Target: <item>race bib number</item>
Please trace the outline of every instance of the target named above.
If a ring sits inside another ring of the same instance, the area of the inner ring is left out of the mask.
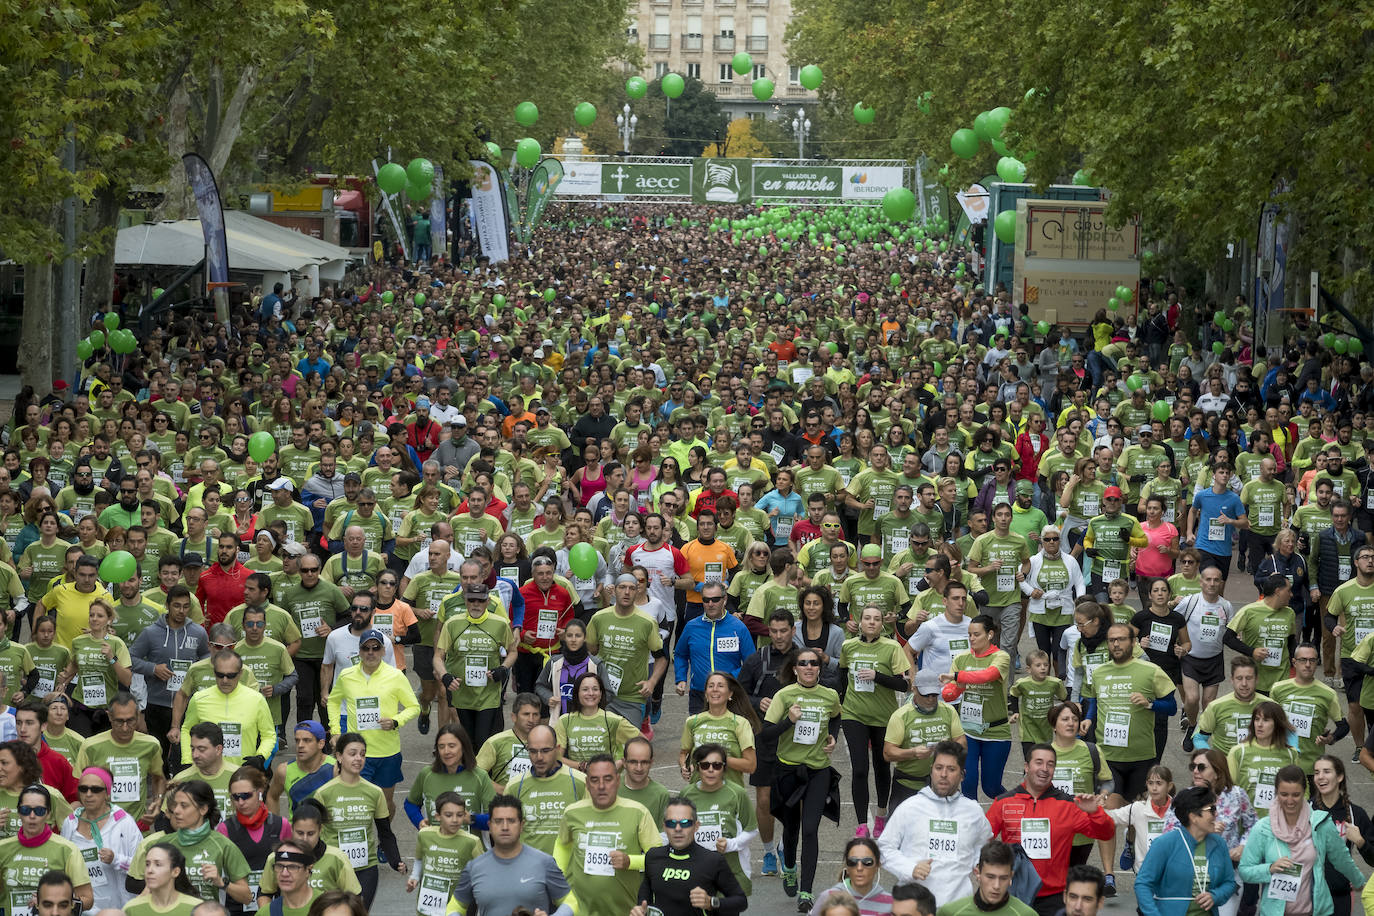
[[[55,668],[49,667],[41,666],[36,668],[38,675],[38,680],[35,689],[36,694],[41,697],[46,695],[55,691],[56,679],[57,673]]]
[[[998,570],[996,574],[996,590],[999,592],[1008,592],[1012,591],[1016,588],[1015,575],[1015,570],[1002,568]]]
[[[885,516],[890,510],[890,500],[883,498],[874,498],[873,518],[875,521]]]
[[[876,682],[873,680],[860,679],[859,675],[862,671],[869,670],[873,670],[873,666],[870,664],[856,665],[850,669],[854,689],[858,692],[871,693],[875,692]]]
[[[222,722],[221,726],[223,733],[223,755],[227,758],[241,758],[243,749],[242,740],[242,723],[234,722]]]
[[[614,867],[611,863],[611,853],[616,849],[617,837],[614,833],[593,832],[588,835],[584,852],[583,871],[586,876],[612,876],[616,873]]]
[[[394,615],[390,613],[374,615],[372,624],[373,628],[381,630],[385,633],[390,634],[394,631]]]
[[[717,841],[722,838],[723,834],[722,828],[719,823],[719,814],[715,812],[700,812],[698,816],[699,820],[695,833],[695,843],[713,852],[717,851]]]
[[[417,911],[425,916],[445,916],[449,895],[449,882],[445,879],[436,876],[424,875],[420,881]]]
[[[550,609],[541,609],[539,615],[536,627],[536,640],[552,640],[556,634],[558,619],[558,613]]]
[[[1213,543],[1217,543],[1224,542],[1226,538],[1226,526],[1222,524],[1219,518],[1215,518],[1208,521],[1207,536],[1207,540]]]
[[[1075,794],[1075,775],[1073,769],[1069,767],[1063,767],[1057,766],[1054,771],[1052,781],[1055,788],[1067,794],[1071,795]]]
[[[314,605],[301,609],[300,627],[303,634],[307,637],[313,637],[319,627],[323,625],[324,621],[319,608]]]
[[[1301,866],[1294,864],[1281,871],[1271,875],[1267,896],[1276,900],[1297,903],[1300,886]]]
[[[609,693],[614,696],[619,694],[624,674],[623,668],[613,663],[607,662],[603,664],[602,669],[607,685]]]
[[[1167,652],[1172,636],[1173,630],[1167,623],[1151,622],[1148,640],[1148,648],[1157,652]]]
[[[477,664],[466,664],[464,670],[464,685],[468,687],[481,688],[486,686],[488,682],[488,670],[485,665]]]
[[[1090,518],[1100,514],[1100,499],[1097,494],[1083,497],[1082,506],[1084,516]]]
[[[105,863],[100,860],[97,849],[93,847],[81,848],[81,853],[91,885],[103,885],[109,882],[109,875]]]
[[[380,702],[378,697],[358,697],[355,703],[355,714],[358,731],[381,730],[381,723]]]
[[[1163,834],[1164,827],[1164,821],[1159,821],[1147,823],[1146,847],[1147,853],[1154,840]]]
[[[1199,635],[1201,640],[1211,642],[1215,642],[1220,637],[1221,623],[1219,616],[1204,614],[1201,619],[1199,629]]]
[[[973,697],[966,694],[960,704],[960,720],[966,731],[976,734],[983,732],[985,722],[982,699]]]
[[[531,771],[531,762],[523,745],[514,745],[512,749],[512,757],[507,766],[507,775],[515,777],[526,775]]]
[[[257,898],[261,888],[262,870],[251,870],[248,875],[247,879],[250,885],[251,899],[249,902],[242,905],[244,912],[257,912],[259,908],[257,902]]]
[[[123,803],[130,803],[139,801],[142,795],[143,777],[141,767],[136,759],[117,759],[111,761],[111,770],[113,781],[113,787],[111,795],[113,801]]]
[[[166,684],[168,692],[175,694],[179,692],[184,683],[186,675],[190,665],[190,660],[173,659],[169,666],[172,673]]]
[[[1271,779],[1270,781],[1257,781],[1254,785],[1253,795],[1254,799],[1254,807],[1266,810],[1274,806],[1276,790]]]
[[[1347,559],[1342,559],[1338,561],[1338,577],[1342,582],[1351,579],[1351,562]]]
[[[1101,578],[1103,582],[1110,582],[1115,580],[1121,578],[1121,566],[1119,562],[1108,561],[1104,561],[1101,574]]]
[[[1258,526],[1267,528],[1274,526],[1274,510],[1271,506],[1258,509]]]
[[[1281,666],[1286,648],[1286,641],[1282,639],[1267,638],[1263,640],[1265,648],[1269,651],[1263,661],[1264,666],[1277,667]]]
[[[105,679],[100,675],[83,675],[80,679],[82,701],[87,706],[95,708],[104,707],[108,701],[108,696]]]
[[[706,583],[718,583],[723,582],[724,576],[724,568],[722,563],[718,562],[709,562],[704,564],[703,575],[703,581]]]
[[[794,743],[800,745],[815,745],[819,741],[821,729],[819,711],[803,709],[800,718],[794,723],[793,734]]]
[[[740,650],[739,637],[737,636],[722,636],[716,638],[716,646],[715,651],[719,654],[736,653]]]
[[[1118,713],[1112,712],[1105,715],[1103,722],[1103,743],[1110,747],[1127,747],[1129,743],[1131,718],[1129,713]]]
[[[1166,506],[1164,514],[1164,519],[1171,524],[1176,522],[1176,510],[1171,500]]]
[[[1354,629],[1355,634],[1354,639],[1357,646],[1363,642],[1372,633],[1374,633],[1374,628],[1367,625],[1362,626],[1357,622]]]
[[[1287,706],[1287,711],[1290,723],[1298,735],[1302,738],[1311,738],[1313,724],[1316,708],[1312,703],[1294,702]]]
[[[969,652],[969,640],[966,638],[954,638],[948,640],[948,648],[951,658],[965,652]]]
[[[520,579],[518,567],[502,567],[499,572],[499,576],[510,579],[513,581],[518,583]]]
[[[356,869],[367,867],[369,856],[369,841],[367,828],[343,828],[338,832],[339,848],[348,859],[351,866]]]
[[[1051,841],[1050,826],[1050,818],[1033,818],[1021,820],[1021,845],[1030,859],[1037,860],[1046,860],[1050,858]]]
[[[776,538],[781,541],[789,540],[795,523],[794,517],[789,516],[779,516],[775,519],[774,528]]]
[[[927,858],[938,860],[956,856],[958,851],[958,825],[956,820],[933,819],[928,822]]]

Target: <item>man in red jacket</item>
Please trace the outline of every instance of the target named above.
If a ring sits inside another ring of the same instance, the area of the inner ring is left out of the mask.
[[[42,782],[52,788],[57,789],[68,802],[76,802],[78,780],[74,774],[71,764],[64,756],[50,747],[42,738],[42,730],[47,720],[48,713],[47,706],[37,698],[25,698],[17,707],[15,713],[15,725],[19,740],[29,745],[35,751],[43,772]]]
[[[230,610],[244,602],[244,588],[247,578],[254,572],[238,561],[239,539],[234,533],[223,533],[218,537],[216,561],[200,577],[196,590],[196,596],[201,603],[207,626],[224,620]]]
[[[1025,780],[1020,786],[995,800],[986,814],[994,834],[1010,844],[1020,843],[1041,878],[1042,885],[1033,905],[1039,916],[1054,916],[1062,907],[1073,838],[1080,833],[1094,839],[1108,839],[1115,835],[1114,822],[1102,807],[1100,795],[1068,795],[1054,787],[1053,780],[1057,754],[1050,744],[1039,744],[1032,747],[1025,765]]]

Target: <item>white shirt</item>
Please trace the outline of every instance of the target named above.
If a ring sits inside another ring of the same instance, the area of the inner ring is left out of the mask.
[[[334,665],[334,674],[331,688],[336,685],[341,674],[358,662],[360,636],[354,634],[349,627],[345,626],[332,630],[326,639],[323,663]],[[391,664],[395,657],[394,649],[389,634],[383,633],[384,643],[382,657],[384,663]]]
[[[1208,602],[1200,592],[1180,600],[1174,609],[1185,617],[1191,645],[1188,656],[1195,659],[1210,659],[1221,655],[1223,650],[1223,640],[1228,622],[1234,615],[1233,605],[1222,597],[1215,603]],[[1213,616],[1219,619],[1218,624],[1208,624],[1209,633],[1203,634],[1204,616]]]
[[[429,569],[428,556],[427,551],[419,551],[410,559],[404,574],[406,578],[413,579],[421,573]],[[457,574],[464,559],[459,552],[451,547],[449,559],[447,565],[449,571]]]
[[[967,651],[969,616],[952,624],[943,612],[921,624],[907,642],[913,653],[923,653],[920,668],[933,670],[939,673],[951,671],[954,653],[951,649],[951,642],[963,641],[965,645],[957,651]]]

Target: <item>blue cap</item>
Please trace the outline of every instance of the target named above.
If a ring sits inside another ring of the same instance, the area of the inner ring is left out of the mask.
[[[362,634],[359,640],[360,647],[368,641],[375,640],[385,647],[386,642],[386,638],[380,629],[374,628],[370,628]]]
[[[318,740],[323,740],[328,736],[322,724],[315,720],[304,720],[299,722],[294,730],[304,730],[309,732]]]

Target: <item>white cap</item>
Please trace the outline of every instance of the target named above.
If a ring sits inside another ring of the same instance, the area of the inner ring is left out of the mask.
[[[540,348],[533,351],[533,358],[538,359],[545,359],[545,354],[544,349]]]
[[[462,414],[458,414],[450,420],[450,425],[467,426],[468,424],[467,418]]]
[[[285,490],[290,491],[294,491],[294,483],[290,478],[284,476],[276,478],[266,489],[273,491]]]

